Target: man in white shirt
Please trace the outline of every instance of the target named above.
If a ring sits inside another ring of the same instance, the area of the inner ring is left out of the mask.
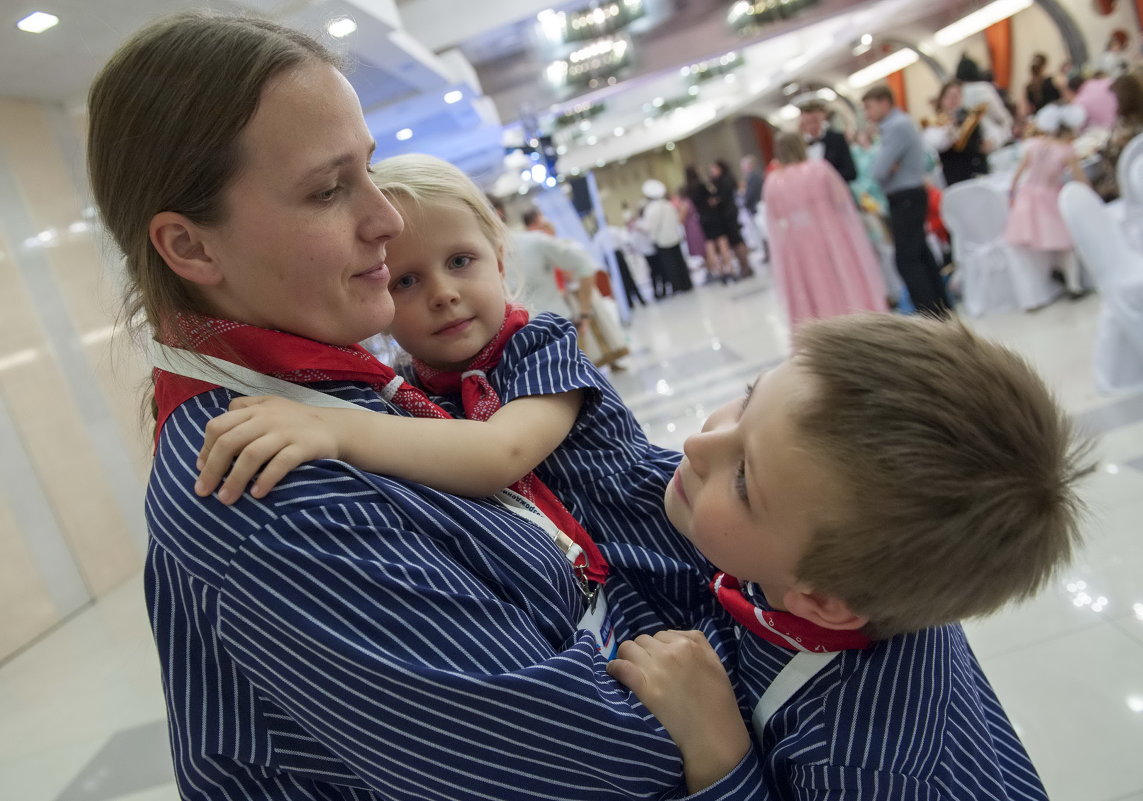
[[[683,231],[678,210],[666,197],[667,191],[665,185],[660,181],[651,178],[643,183],[643,193],[647,200],[640,223],[654,245],[666,283],[673,293],[690,291],[693,287],[689,273],[689,267],[680,247]]]

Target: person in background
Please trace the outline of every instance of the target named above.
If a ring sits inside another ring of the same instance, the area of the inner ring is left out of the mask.
[[[521,280],[525,297],[531,308],[538,312],[549,311],[573,321],[584,332],[592,316],[592,280],[598,266],[587,251],[577,243],[556,237],[554,227],[539,210],[533,207],[526,210],[522,218],[525,230],[512,232],[510,246],[506,253],[510,270]],[[574,306],[560,286],[556,276],[557,269],[576,282]]]
[[[982,106],[972,109],[964,108],[962,81],[954,79],[943,85],[935,102],[936,124],[930,126],[922,133],[925,144],[938,154],[946,187],[990,173],[987,155],[991,144],[985,139],[982,124],[986,109]]]
[[[982,106],[985,110],[982,120],[983,136],[989,153],[1011,142],[1014,121],[1011,113],[996,87],[973,60],[964,54],[958,63],[955,74],[956,79],[962,82],[963,106],[971,110]]]
[[[804,140],[799,134],[786,132],[776,140],[775,155],[781,166],[767,178],[766,226],[771,235],[774,284],[784,306],[790,328],[794,329],[804,320],[842,315],[860,311],[887,311],[886,288],[881,276],[878,258],[860,219],[850,191],[835,169],[822,160],[808,159]]]
[[[1127,143],[1143,132],[1143,80],[1135,73],[1127,73],[1114,80],[1110,87],[1117,101],[1117,117],[1107,142],[1102,150],[1093,183],[1095,189],[1105,201],[1116,200],[1122,191],[1118,184],[1117,169],[1120,156]]]
[[[667,188],[661,181],[650,179],[644,182],[642,189],[646,202],[641,217],[641,224],[646,230],[655,248],[657,258],[671,294],[691,291],[693,286],[689,273],[689,268],[680,245],[683,235],[683,231],[677,210],[667,197]]]
[[[1027,113],[1033,115],[1046,105],[1053,103],[1061,98],[1061,90],[1056,85],[1051,75],[1047,69],[1047,57],[1042,53],[1038,53],[1033,56],[1030,68],[1031,77],[1025,88],[1025,98],[1027,105]]]
[[[739,165],[742,172],[742,204],[753,233],[753,238],[762,251],[764,261],[770,261],[768,237],[763,223],[758,222],[765,216],[759,214],[759,209],[762,204],[765,178],[756,156],[748,154],[742,157]]]
[[[1078,75],[1071,78],[1064,93],[1066,102],[1081,107],[1085,114],[1085,128],[1097,128],[1109,131],[1115,126],[1118,104],[1115,94],[1111,89],[1112,79],[1103,73],[1097,73],[1089,78]]]
[[[723,236],[717,241],[720,252],[728,265],[731,251],[737,259],[739,267],[738,274],[730,274],[733,280],[753,276],[753,270],[749,264],[747,247],[742,236],[737,195],[738,183],[729,165],[724,160],[717,160],[708,167],[709,177],[715,189],[716,208],[723,220]]]
[[[628,232],[624,228],[604,223],[593,238],[593,243],[601,256],[611,253],[615,259],[617,268],[620,274],[628,307],[633,311],[635,302],[642,306],[647,305],[631,272],[625,252],[630,245]]]
[[[1048,254],[1063,272],[1068,293],[1073,300],[1083,297],[1086,293],[1082,285],[1078,261],[1073,250],[1074,245],[1058,206],[1059,196],[1066,174],[1083,183],[1087,181],[1071,143],[1083,123],[1083,110],[1077,106],[1053,104],[1045,107],[1035,116],[1035,127],[1042,134],[1028,143],[1021,161],[1013,177],[1010,193],[1010,211],[1005,232],[1005,240],[1019,251],[1029,251]]]
[[[928,193],[925,186],[925,148],[918,128],[909,116],[896,107],[892,91],[886,85],[876,85],[861,97],[866,118],[878,126],[880,137],[879,149],[871,169],[872,176],[882,187],[888,201],[890,226],[895,246],[896,265],[914,306],[919,311],[942,317],[950,314],[951,307],[937,261],[926,240],[925,222],[928,211]]]
[[[707,244],[695,205],[688,196],[687,187],[683,184],[670,198],[677,211],[683,227],[687,248],[687,254],[690,259],[701,259],[708,274],[710,268],[706,268],[707,250]]]
[[[706,245],[707,283],[718,282],[726,284],[734,280],[734,271],[728,237],[726,216],[721,212],[719,195],[713,182],[701,177],[696,167],[688,165],[685,170],[687,196],[696,210]]]
[[[1104,50],[1099,57],[1097,63],[1098,70],[1106,74],[1114,80],[1119,77],[1128,73],[1131,67],[1127,52],[1129,39],[1127,32],[1121,29],[1112,32]]]
[[[810,159],[823,159],[831,165],[847,183],[856,179],[856,170],[845,135],[830,128],[828,122],[828,108],[825,103],[819,100],[812,100],[803,104],[800,108],[799,128],[804,137]]]

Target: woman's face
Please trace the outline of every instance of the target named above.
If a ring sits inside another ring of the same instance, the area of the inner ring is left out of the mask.
[[[333,344],[352,344],[387,328],[394,314],[385,261],[387,243],[402,231],[402,219],[370,179],[369,164],[375,146],[351,85],[336,69],[323,63],[307,63],[268,82],[255,113],[239,137],[242,165],[224,194],[225,222],[204,231],[204,246],[222,278],[203,292],[212,311],[224,317]]]
[[[941,110],[949,114],[961,108],[963,101],[963,94],[962,89],[958,86],[954,86],[946,90],[941,100]]]
[[[712,163],[708,168],[708,172],[712,179],[716,179],[722,176],[722,170],[720,166],[716,163]]]

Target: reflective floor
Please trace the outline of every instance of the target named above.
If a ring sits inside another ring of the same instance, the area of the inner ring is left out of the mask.
[[[1143,801],[1143,536],[1143,396],[1100,397],[1092,385],[1090,352],[1099,300],[1094,295],[1076,303],[1060,302],[1035,314],[1013,313],[970,322],[976,329],[1023,352],[1043,373],[1069,410],[1098,437],[1099,470],[1086,481],[1087,543],[1078,560],[1059,582],[1027,605],[969,625],[969,636],[1055,801]],[[136,578],[0,667],[0,798],[28,801],[154,801],[176,797],[169,764],[158,671],[143,606],[141,581]],[[727,287],[711,286],[636,311],[630,335],[633,354],[628,371],[615,376],[615,383],[658,443],[677,448],[712,408],[741,393],[747,381],[783,357],[788,337],[773,296],[762,277]]]

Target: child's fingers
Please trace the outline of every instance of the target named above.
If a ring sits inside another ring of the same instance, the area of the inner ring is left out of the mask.
[[[230,403],[228,408],[232,411],[243,409],[262,404],[268,401],[276,398],[276,396],[268,395],[260,396],[239,396],[234,398]]]
[[[633,663],[623,658],[616,658],[607,663],[607,671],[611,677],[638,695],[645,685],[645,675],[642,670]]]
[[[254,485],[251,489],[251,494],[256,498],[262,498],[268,493],[291,471],[305,462],[310,461],[312,457],[296,444],[291,444],[280,450],[263,468]]]
[[[238,454],[218,494],[219,500],[227,504],[231,504],[240,498],[248,485],[264,464],[272,460],[274,456],[286,447],[286,441],[279,433],[267,432],[246,444]]]
[[[232,410],[219,415],[208,422],[204,430],[204,441],[196,462],[196,468],[202,471],[218,439],[225,434],[250,419],[250,413],[237,410]]]
[[[253,421],[249,420],[247,412],[240,411],[226,413],[208,423],[206,441],[197,465],[200,473],[194,489],[197,494],[204,497],[210,495],[218,486],[230,469],[232,463],[240,451],[263,434],[262,428]]]

